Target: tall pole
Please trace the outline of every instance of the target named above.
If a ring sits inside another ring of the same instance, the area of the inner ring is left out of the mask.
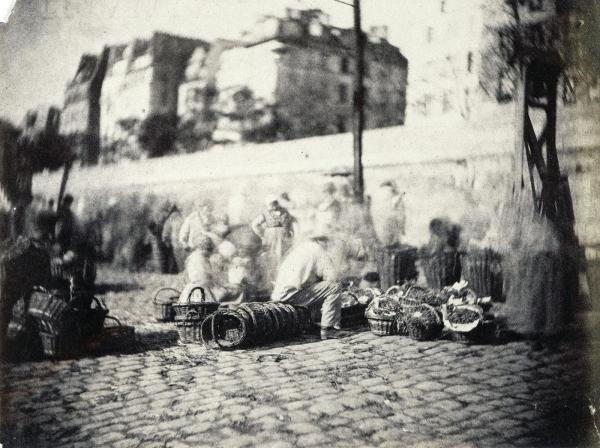
[[[361,21],[360,0],[353,0],[354,6],[355,55],[355,64],[353,102],[353,142],[354,164],[353,175],[354,173],[354,192],[355,198],[358,203],[362,203],[364,199],[364,187],[362,157],[362,135],[364,124],[364,88],[363,84],[364,70],[364,38],[361,27]]]

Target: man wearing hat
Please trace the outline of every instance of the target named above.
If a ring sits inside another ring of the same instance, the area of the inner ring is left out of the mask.
[[[271,300],[290,304],[308,306],[315,322],[320,322],[321,332],[321,338],[325,339],[338,337],[340,328],[341,316],[341,298],[340,294],[341,286],[337,281],[337,273],[328,251],[331,243],[328,237],[320,233],[316,233],[312,238],[295,246],[288,254],[282,263],[277,274]]]

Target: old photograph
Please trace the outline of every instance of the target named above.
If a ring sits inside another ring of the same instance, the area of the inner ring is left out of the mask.
[[[600,0],[0,0],[0,448],[367,447],[461,448],[514,447],[600,447]]]

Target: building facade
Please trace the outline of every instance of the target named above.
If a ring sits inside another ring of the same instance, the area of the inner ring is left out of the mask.
[[[67,84],[60,125],[61,134],[68,136],[83,165],[97,164],[100,154],[100,96],[108,59],[109,51],[106,47],[99,56],[86,54],[82,56],[75,77]]]
[[[184,80],[186,67],[190,58],[197,48],[208,49],[210,45],[202,40],[186,38],[162,33],[154,33],[150,39],[137,39],[127,44],[110,47],[105,79],[102,87],[100,115],[100,132],[102,145],[107,146],[120,139],[129,138],[131,133],[135,133],[135,126],[145,118],[154,115],[176,116],[178,107],[178,92],[180,84]]]
[[[256,132],[273,139],[302,137],[351,131],[352,125],[353,81],[355,65],[353,49],[355,36],[352,30],[331,26],[327,16],[319,10],[299,10],[289,9],[284,17],[267,16],[243,37],[247,44],[223,52],[216,80],[218,95],[217,107],[219,118],[215,135],[216,139],[233,140],[257,139]],[[405,116],[408,62],[399,50],[387,41],[384,28],[369,33],[365,51],[365,84],[366,98],[365,125],[369,128],[404,124]]]

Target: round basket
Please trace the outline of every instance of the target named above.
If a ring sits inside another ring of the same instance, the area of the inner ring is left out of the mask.
[[[211,315],[210,322],[213,339],[221,349],[229,350],[243,346],[247,341],[246,319],[241,314],[233,310],[223,309]]]
[[[378,336],[387,336],[395,334],[397,325],[396,318],[382,317],[384,316],[378,317],[370,316],[367,319],[372,333]]]
[[[270,314],[263,304],[250,302],[240,305],[240,308],[246,311],[251,317],[253,329],[253,342],[260,342],[268,340],[273,330],[273,323]]]
[[[163,287],[156,290],[153,296],[154,313],[155,319],[159,322],[173,322],[175,315],[173,305],[177,300],[181,293],[181,292],[176,289],[168,287]]]
[[[423,267],[428,286],[432,288],[440,289],[453,284],[459,281],[461,276],[461,269],[459,253],[456,251],[439,251],[432,254],[422,254],[420,259]]]
[[[309,308],[305,306],[297,305],[293,305],[294,310],[299,323],[299,330],[301,333],[309,330],[312,324],[311,314]]]
[[[443,327],[442,320],[434,307],[426,304],[421,304],[411,309],[405,316],[404,320],[408,336],[415,340],[421,341],[428,340],[432,340],[438,338],[441,334]]]
[[[468,333],[474,331],[483,321],[483,312],[482,308],[476,305],[466,305],[446,306],[446,305],[442,307],[443,324],[451,331],[462,333]]]
[[[287,333],[291,336],[299,335],[302,331],[302,326],[298,312],[298,309],[292,305],[288,304],[281,304],[282,307],[287,310],[290,318],[290,329]],[[310,314],[308,308],[305,308],[309,314]]]

